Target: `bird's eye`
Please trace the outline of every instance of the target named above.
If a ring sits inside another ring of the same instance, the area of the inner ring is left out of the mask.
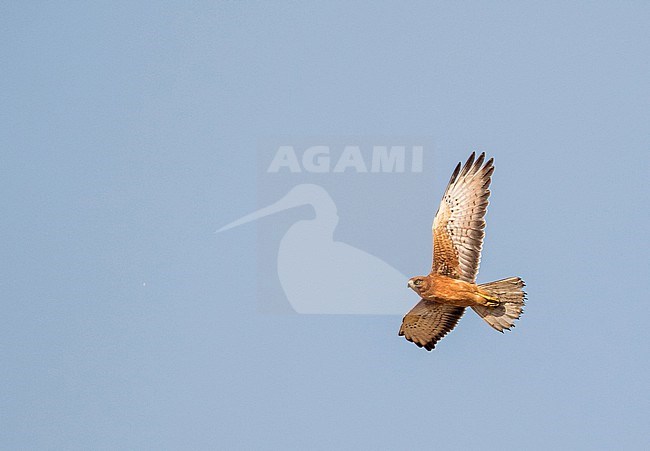
[[[420,286],[422,284],[422,280],[420,279],[416,279],[418,280],[415,280],[414,284],[417,286]]]

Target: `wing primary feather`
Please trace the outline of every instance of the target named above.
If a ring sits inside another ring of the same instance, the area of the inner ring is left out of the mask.
[[[453,173],[447,186],[447,190],[456,180],[456,179],[459,174],[461,167],[461,163],[458,163]]]
[[[476,169],[474,170],[477,171],[481,168],[485,158],[485,152],[482,152],[479,156],[474,165]]]
[[[471,168],[475,158],[475,152],[472,152],[462,169],[460,175],[460,177],[464,177],[468,172],[470,168]]]

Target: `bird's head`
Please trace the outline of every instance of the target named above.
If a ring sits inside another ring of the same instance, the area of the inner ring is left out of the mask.
[[[429,287],[429,281],[427,277],[423,276],[417,276],[412,278],[408,282],[408,287],[412,289],[417,293],[420,294],[426,291]]]

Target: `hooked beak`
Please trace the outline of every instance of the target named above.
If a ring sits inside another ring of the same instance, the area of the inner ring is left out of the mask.
[[[412,289],[415,290],[415,285],[414,287],[413,281],[409,280],[407,286],[407,287]]]

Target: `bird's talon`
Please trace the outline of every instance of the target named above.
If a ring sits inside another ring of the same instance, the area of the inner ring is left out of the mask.
[[[485,301],[484,305],[488,307],[496,307],[500,305],[500,301],[495,297],[485,294],[481,294],[481,296]]]

